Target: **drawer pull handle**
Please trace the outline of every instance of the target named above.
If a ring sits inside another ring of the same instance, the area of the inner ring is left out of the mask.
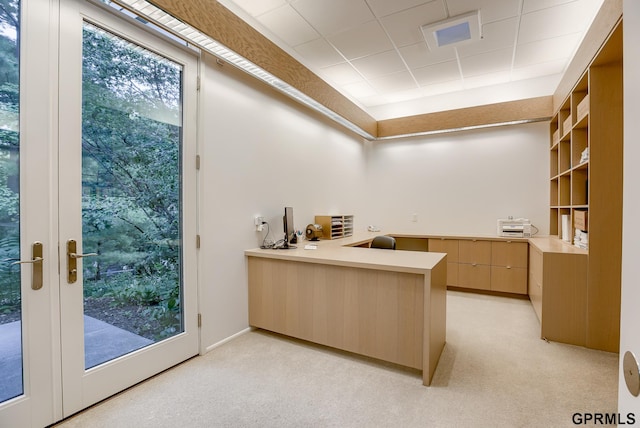
[[[511,266],[506,266],[507,269],[511,269]]]
[[[476,263],[472,263],[472,266],[475,267],[478,265]]]

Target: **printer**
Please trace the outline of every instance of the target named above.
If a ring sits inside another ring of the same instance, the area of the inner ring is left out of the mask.
[[[511,237],[524,238],[531,237],[531,229],[532,231],[531,223],[529,219],[521,218],[516,218],[510,217],[506,219],[497,219],[497,232],[498,236],[505,237]]]

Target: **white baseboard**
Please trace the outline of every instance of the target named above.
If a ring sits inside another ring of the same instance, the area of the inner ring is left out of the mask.
[[[224,339],[209,346],[205,348],[203,353],[201,354],[203,355],[228,342],[236,338],[253,330],[255,329],[251,327],[249,327],[235,334]]]

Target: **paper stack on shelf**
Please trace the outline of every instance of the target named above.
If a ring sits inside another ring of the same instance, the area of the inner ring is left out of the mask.
[[[567,241],[565,242],[570,242],[570,226],[571,222],[570,217],[569,215],[562,215],[561,218],[561,225],[562,229],[561,232],[562,240]]]
[[[589,148],[587,147],[581,154],[580,164],[581,164],[588,161],[589,159]]]
[[[583,231],[579,229],[575,229],[574,238],[574,244],[575,246],[583,249],[588,250],[588,232]]]

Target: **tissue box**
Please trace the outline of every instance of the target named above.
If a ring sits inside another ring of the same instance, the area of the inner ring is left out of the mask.
[[[584,231],[588,231],[588,211],[583,211],[578,210],[574,211],[574,228],[579,229]]]

